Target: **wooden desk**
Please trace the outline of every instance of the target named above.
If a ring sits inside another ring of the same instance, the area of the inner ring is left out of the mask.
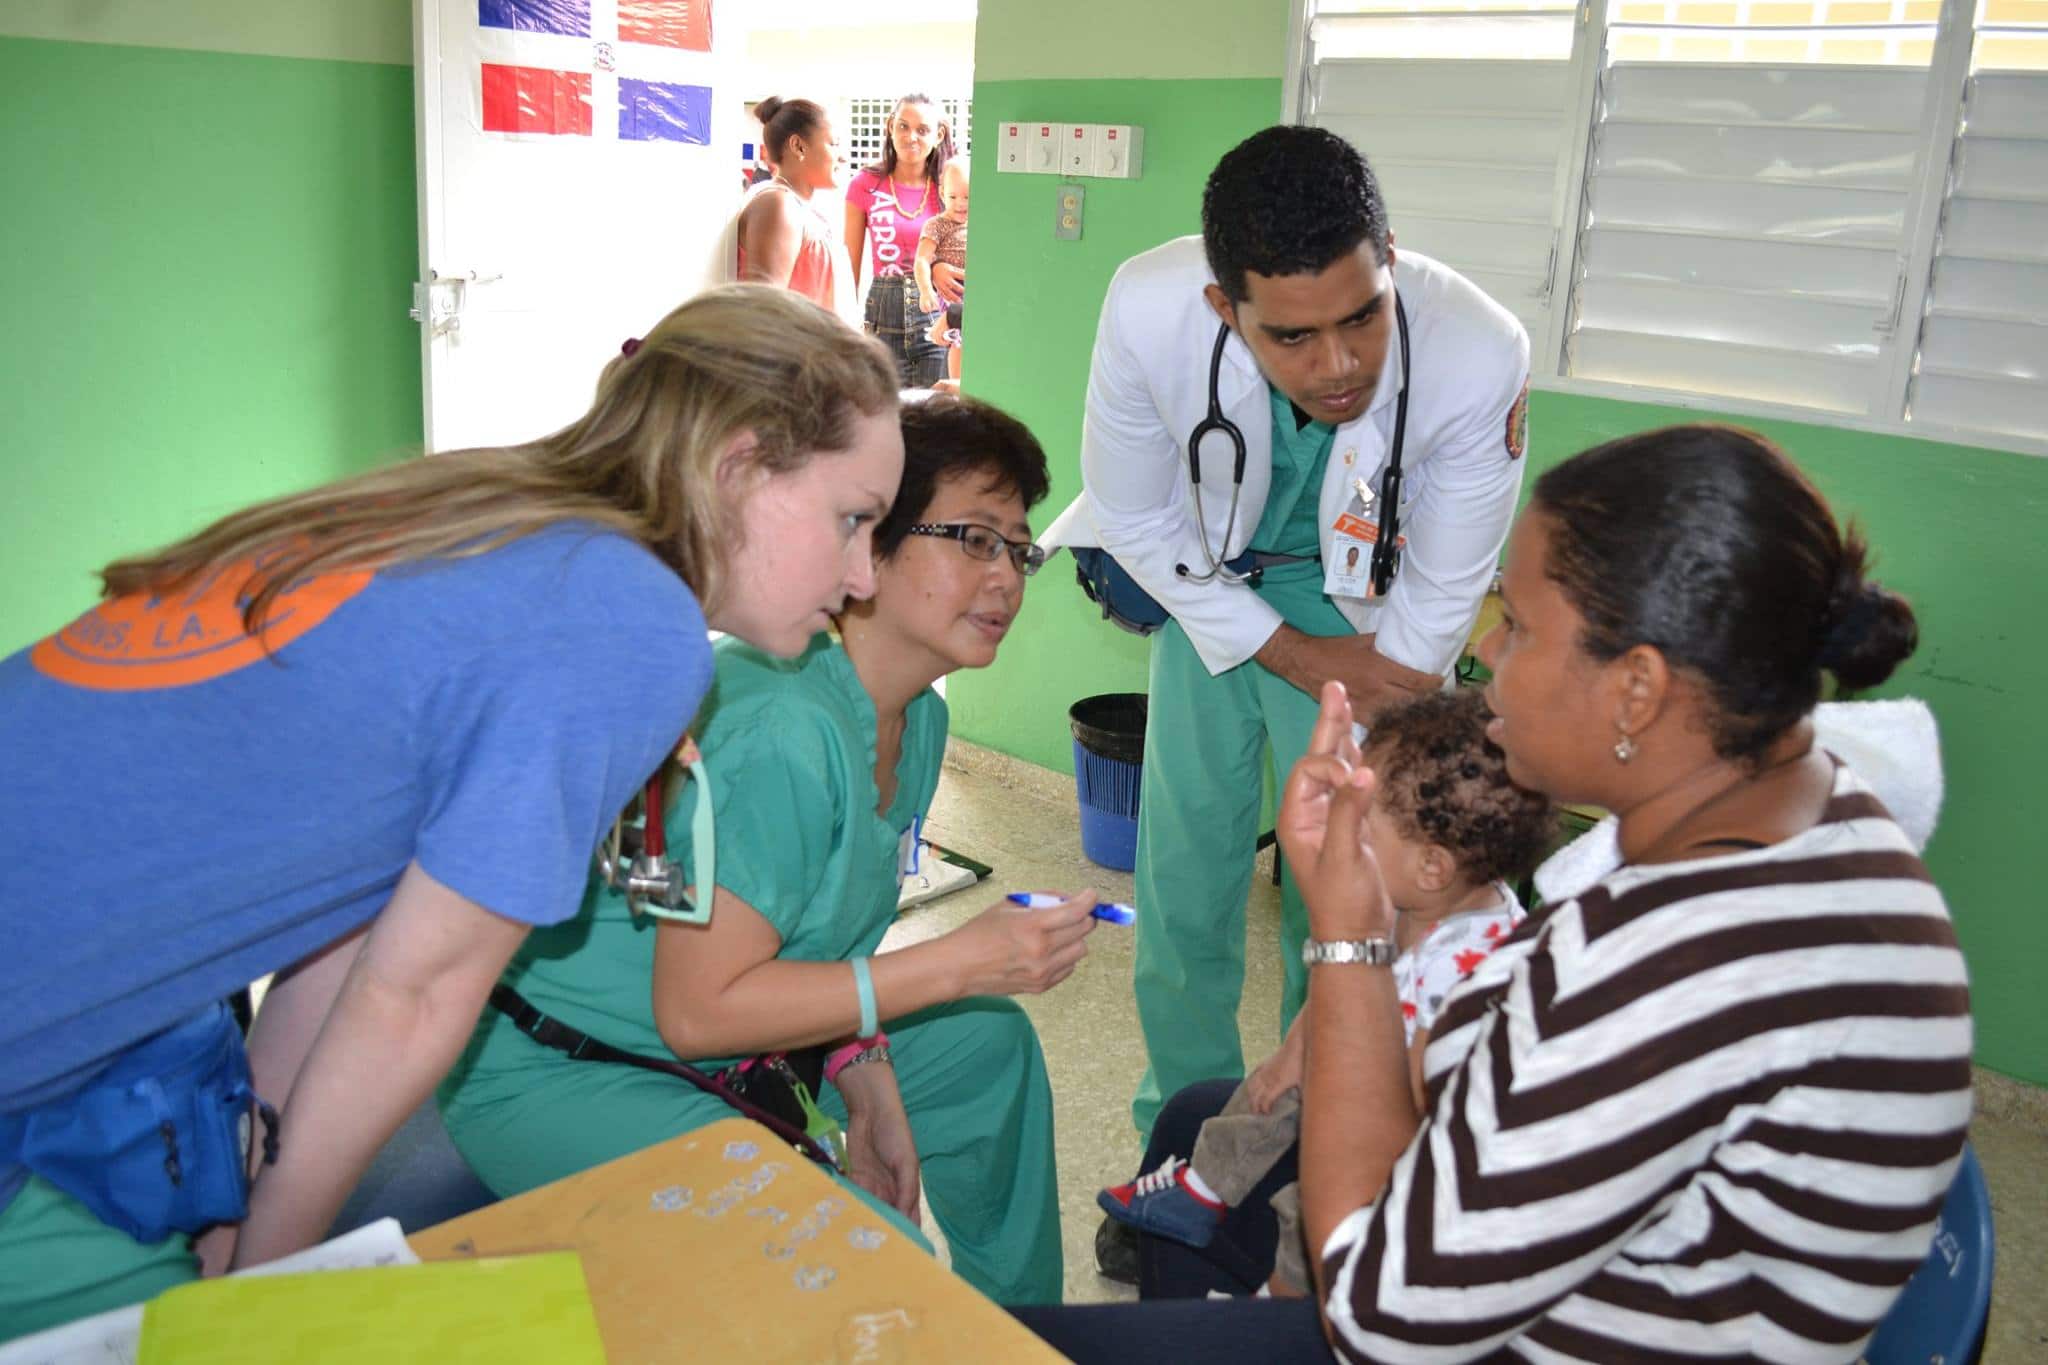
[[[1059,1362],[1060,1356],[765,1129],[737,1116],[414,1235],[409,1240],[422,1259],[439,1260],[560,1249],[578,1250],[608,1357],[613,1365],[685,1359],[750,1361],[857,1362]]]

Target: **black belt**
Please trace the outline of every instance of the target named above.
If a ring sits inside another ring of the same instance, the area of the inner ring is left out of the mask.
[[[811,1159],[832,1170],[838,1167],[822,1144],[801,1129],[734,1092],[724,1081],[677,1059],[654,1058],[616,1048],[543,1013],[506,984],[500,983],[492,988],[490,1004],[508,1017],[517,1029],[541,1045],[577,1060],[629,1065],[679,1078],[714,1096],[745,1117],[763,1125]]]

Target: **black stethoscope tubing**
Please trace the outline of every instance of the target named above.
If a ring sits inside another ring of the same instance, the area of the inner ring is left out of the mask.
[[[1220,433],[1230,441],[1233,452],[1233,483],[1231,504],[1223,537],[1226,552],[1233,532],[1247,459],[1247,447],[1241,429],[1224,414],[1220,400],[1220,369],[1231,330],[1227,323],[1220,324],[1209,362],[1207,415],[1194,426],[1188,441],[1188,462],[1198,530],[1209,569],[1203,574],[1192,574],[1184,563],[1176,566],[1177,573],[1193,582],[1208,582],[1220,577],[1229,582],[1246,583],[1253,575],[1232,573],[1211,549],[1201,508],[1200,446],[1203,440]],[[1404,304],[1397,293],[1395,308],[1401,370],[1391,454],[1376,498],[1382,515],[1370,565],[1370,579],[1374,595],[1384,598],[1399,567],[1399,504],[1411,364],[1409,330]]]

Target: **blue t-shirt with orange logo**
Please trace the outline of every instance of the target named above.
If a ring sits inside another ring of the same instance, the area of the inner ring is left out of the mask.
[[[127,1046],[360,927],[382,908],[408,862],[488,910],[526,923],[547,924],[576,913],[593,850],[612,819],[684,733],[712,677],[706,623],[690,590],[645,548],[614,532],[577,523],[549,528],[472,557],[313,578],[284,593],[265,622],[270,657],[241,630],[238,599],[254,567],[245,563],[167,596],[106,601],[55,635],[0,662],[0,1001],[0,1114],[65,1095]]]

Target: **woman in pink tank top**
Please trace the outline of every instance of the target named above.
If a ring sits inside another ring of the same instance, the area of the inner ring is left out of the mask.
[[[786,287],[839,314],[851,324],[856,323],[857,278],[830,223],[811,202],[814,192],[835,185],[835,136],[823,108],[803,98],[786,102],[772,95],[756,104],[754,113],[763,125],[763,147],[774,177],[750,190],[737,219],[737,264],[739,280]]]
[[[882,339],[896,357],[906,387],[928,387],[945,376],[945,352],[926,335],[939,314],[919,310],[913,268],[919,236],[925,223],[943,211],[939,177],[953,149],[949,131],[928,96],[912,94],[899,101],[891,116],[882,160],[856,174],[845,194],[845,247],[856,268],[863,255],[868,255],[871,275],[865,313],[866,330]],[[959,300],[965,277],[949,268],[934,272],[934,284],[942,303]]]

